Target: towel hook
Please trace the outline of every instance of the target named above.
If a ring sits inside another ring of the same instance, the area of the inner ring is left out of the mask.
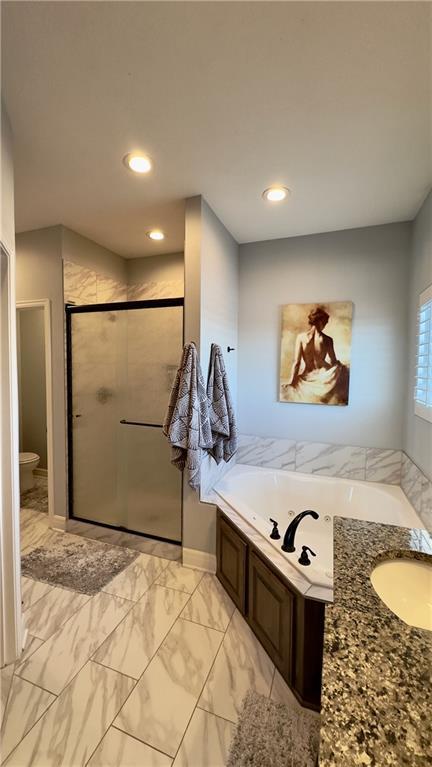
[[[235,348],[233,347],[227,346],[227,351],[228,353],[235,350]]]

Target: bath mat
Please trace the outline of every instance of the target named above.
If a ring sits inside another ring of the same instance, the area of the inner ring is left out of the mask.
[[[63,533],[59,533],[50,540],[48,545],[37,548],[22,558],[22,574],[33,579],[89,595],[96,594],[111,580],[137,558],[140,552],[122,547],[114,546],[69,535]]]
[[[46,513],[48,513],[48,495],[47,480],[42,478],[37,478],[34,487],[21,494],[20,501],[20,507]]]
[[[231,744],[227,767],[315,767],[317,763],[319,740],[319,718],[298,707],[277,703],[251,690],[245,696],[237,728]]]

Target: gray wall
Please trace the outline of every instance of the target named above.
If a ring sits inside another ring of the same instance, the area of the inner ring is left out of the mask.
[[[211,342],[217,343],[222,346],[233,397],[236,402],[237,394],[237,352],[226,354],[226,345],[237,347],[238,299],[238,244],[201,196],[188,199],[186,208],[185,269],[185,342],[195,341],[198,347],[203,375],[206,380]],[[183,519],[183,546],[215,554],[216,536],[216,511],[213,505],[200,503],[197,494],[189,488],[185,476]],[[206,458],[202,466],[202,483],[204,487],[220,471],[212,459]]]
[[[47,423],[46,400],[45,348],[44,331],[44,311],[41,307],[33,309],[22,309],[18,311],[17,323],[19,356],[18,361],[19,383],[20,446],[20,452],[34,452],[40,456],[39,468],[47,469]]]
[[[65,398],[64,323],[62,247],[62,227],[58,226],[18,234],[16,238],[16,261],[17,301],[29,301],[37,299],[51,299],[53,398],[53,450],[54,472],[54,515],[66,516],[66,421]]]
[[[309,441],[376,447],[402,448],[402,409],[406,388],[407,324],[407,287],[411,223],[402,223],[242,245],[240,249],[239,376],[239,428],[242,433]],[[350,401],[347,407],[323,406],[278,402],[281,306],[290,303],[326,302],[352,299],[354,304],[351,369]]]
[[[432,423],[414,414],[414,403],[413,399],[416,359],[416,347],[417,315],[419,294],[432,284],[432,192],[430,192],[414,222],[410,265],[409,288],[409,332],[408,383],[406,398],[404,438],[404,450],[417,465],[432,479]]]

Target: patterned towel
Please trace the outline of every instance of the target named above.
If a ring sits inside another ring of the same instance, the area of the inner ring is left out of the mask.
[[[202,459],[202,451],[212,448],[212,437],[209,418],[208,405],[204,382],[195,345],[191,343],[184,346],[182,358],[171,393],[167,412],[163,426],[163,432],[168,438],[172,447],[171,463],[182,471],[186,468],[189,474],[189,485],[194,489],[198,489],[200,485],[200,467]]]
[[[212,446],[208,451],[219,465],[222,460],[228,462],[237,451],[237,431],[234,410],[231,398],[223,356],[220,346],[212,343],[207,388],[207,395],[209,403],[209,410],[212,438]]]

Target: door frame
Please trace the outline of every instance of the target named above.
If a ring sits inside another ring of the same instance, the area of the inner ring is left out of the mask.
[[[0,382],[0,451],[1,455],[0,468],[0,596],[0,667],[14,662],[20,657],[25,639],[25,633],[22,615],[21,590],[19,475],[18,389],[17,382],[16,310],[15,305],[16,298],[14,254],[10,252],[4,243],[0,242],[1,301],[0,306],[0,354],[2,374]]]
[[[44,335],[45,357],[46,399],[47,429],[47,459],[48,481],[48,518],[50,527],[56,527],[54,503],[54,459],[53,436],[53,385],[52,362],[52,342],[51,303],[50,299],[35,299],[33,300],[16,302],[16,308],[17,312],[23,310],[42,309],[44,313]]]
[[[184,297],[164,298],[79,305],[65,304],[66,324],[66,372],[67,394],[67,450],[68,458],[67,462],[68,482],[68,519],[110,529],[119,532],[129,533],[149,539],[178,545],[182,545],[182,532],[180,541],[154,535],[147,534],[121,526],[114,526],[109,524],[80,517],[74,515],[73,482],[73,398],[72,394],[73,378],[72,343],[72,314],[91,313],[107,311],[122,311],[140,309],[183,307],[182,341],[184,344]],[[181,531],[183,530],[183,475],[182,473],[180,495]],[[130,425],[144,425],[154,428],[159,428],[159,424],[135,424]]]

